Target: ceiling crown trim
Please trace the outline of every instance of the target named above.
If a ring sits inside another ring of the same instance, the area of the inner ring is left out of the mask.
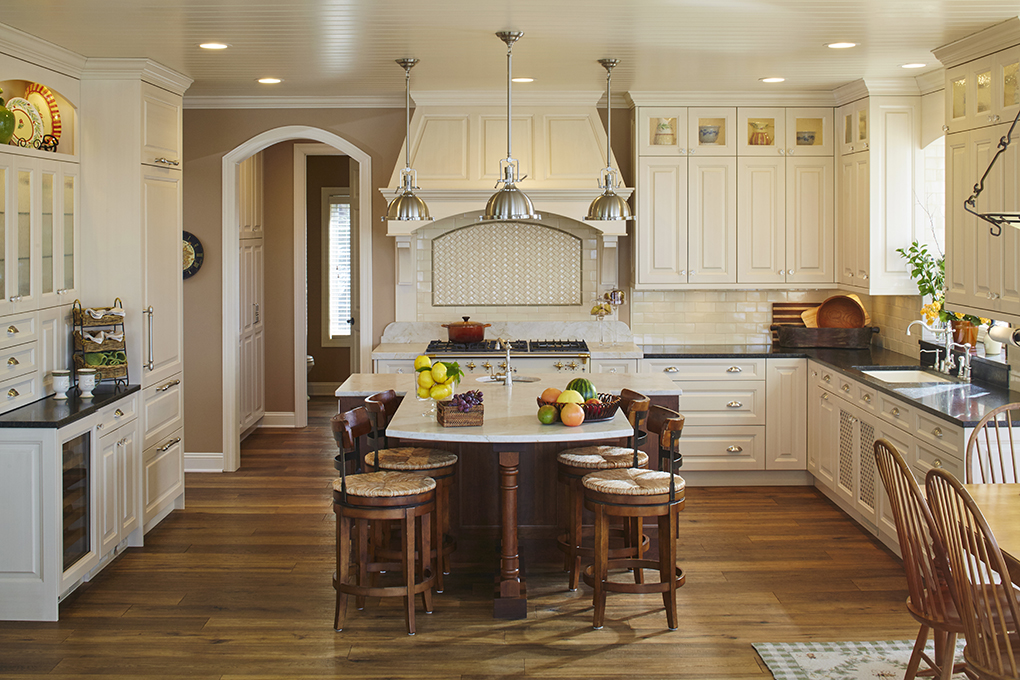
[[[184,97],[184,109],[347,109],[404,108],[404,97],[400,96],[367,96],[301,97],[260,96],[256,97],[204,96]]]
[[[86,57],[39,38],[6,25],[0,24],[0,51],[23,61],[27,61],[22,55],[31,54],[31,63],[78,79],[86,63]]]
[[[148,59],[96,58],[89,58],[81,75],[82,80],[142,80],[182,96],[194,81],[190,78],[158,63]]]
[[[947,68],[973,60],[1015,45],[1020,44],[1020,18],[1016,17],[1011,18],[965,37],[934,49],[931,53]]]
[[[834,93],[829,91],[774,93],[692,91],[680,92],[630,91],[622,95],[630,107],[641,106],[796,106],[814,107],[823,106],[835,106]]]

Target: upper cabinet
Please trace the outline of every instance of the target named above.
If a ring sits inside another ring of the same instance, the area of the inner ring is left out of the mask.
[[[730,107],[640,107],[637,111],[636,147],[638,156],[731,156],[736,155],[737,137],[735,132],[736,108]]]
[[[833,156],[832,126],[833,113],[831,108],[745,108],[738,108],[738,123],[737,154],[743,156]]]
[[[181,96],[143,81],[142,86],[142,132],[141,162],[146,165],[179,168],[182,156],[182,105]]]
[[[865,151],[869,149],[870,137],[870,122],[869,100],[865,98],[844,105],[837,108],[836,113],[839,128],[840,150],[841,156]]]
[[[946,74],[946,120],[947,132],[952,133],[964,131],[1008,121],[1015,116],[1020,106],[1020,87],[1018,83],[1018,70],[1020,66],[1020,47],[1015,47],[947,69]]]

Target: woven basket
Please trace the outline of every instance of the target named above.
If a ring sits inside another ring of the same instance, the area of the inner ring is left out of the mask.
[[[84,327],[107,326],[112,325],[123,324],[125,319],[124,315],[117,315],[105,314],[100,318],[97,319],[88,314],[85,314],[80,302],[76,300],[72,310],[74,324]],[[119,297],[116,298],[112,307],[97,307],[92,309],[108,312],[113,309],[123,309],[123,304]]]
[[[87,339],[79,331],[75,331],[73,335],[74,341],[74,350],[90,353],[125,349],[125,342],[123,339],[119,341],[108,339],[104,340],[104,342],[100,344]]]
[[[581,403],[582,408],[585,414],[585,421],[601,421],[613,418],[622,398],[618,395],[614,395],[607,393],[598,393],[597,396],[601,403],[597,404]],[[554,406],[558,412],[562,410],[564,403],[558,402],[548,404],[539,397],[537,400],[539,406],[548,405]]]
[[[73,357],[74,364],[76,369],[87,368],[95,368],[97,373],[97,379],[104,380],[114,380],[128,377],[128,363],[114,365],[92,366],[86,365],[83,355],[76,353]]]
[[[466,413],[459,411],[455,405],[449,401],[438,401],[436,405],[437,407],[437,421],[441,426],[446,427],[478,426],[483,424],[484,414],[484,404],[478,404],[474,406]]]

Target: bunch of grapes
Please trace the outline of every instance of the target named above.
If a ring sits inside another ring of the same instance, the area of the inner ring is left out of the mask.
[[[481,391],[477,390],[471,390],[469,391],[455,394],[451,400],[452,404],[461,412],[466,413],[470,411],[473,406],[483,403],[483,395]]]

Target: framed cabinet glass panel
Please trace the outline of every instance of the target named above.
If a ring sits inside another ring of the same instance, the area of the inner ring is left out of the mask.
[[[32,254],[31,250],[33,194],[39,183],[37,174],[28,169],[19,169],[17,173],[17,216],[16,229],[13,235],[15,239],[15,270],[11,296],[13,296],[12,302],[19,303],[32,298]]]
[[[737,138],[741,135],[736,129],[736,109],[732,107],[720,107],[716,108],[688,108],[688,155],[707,156],[736,156]]]
[[[1020,84],[1017,79],[1020,75],[1020,46],[995,54],[994,71],[997,77],[996,88],[993,92],[996,97],[996,112],[1000,117],[999,122],[1007,122],[1010,118],[1015,117],[1020,105]]]
[[[5,162],[4,158],[0,156],[0,313],[5,314],[10,311],[10,304],[8,300],[8,284],[9,278],[7,268],[9,260],[7,249],[9,241],[6,234],[10,231],[11,201],[10,180],[12,176],[10,164]]]
[[[55,288],[55,265],[54,261],[56,232],[54,223],[56,194],[54,190],[55,178],[54,171],[44,170],[40,173],[41,189],[40,226],[42,247],[41,266],[42,276],[41,295],[45,297],[54,294]]]
[[[62,287],[57,289],[58,294],[67,295],[75,293],[77,289],[77,261],[76,256],[77,250],[79,202],[77,175],[65,171],[63,178],[62,216],[61,244],[62,264]]]
[[[783,155],[787,146],[785,116],[785,108],[739,108],[738,113],[738,127],[740,135],[737,141],[738,145],[738,154],[744,156],[776,156]]]
[[[786,155],[829,156],[833,155],[832,124],[833,119],[832,108],[790,108],[786,110]]]
[[[637,112],[637,147],[639,156],[667,156],[686,155],[688,146],[687,125],[687,109],[683,107],[638,107]]]

